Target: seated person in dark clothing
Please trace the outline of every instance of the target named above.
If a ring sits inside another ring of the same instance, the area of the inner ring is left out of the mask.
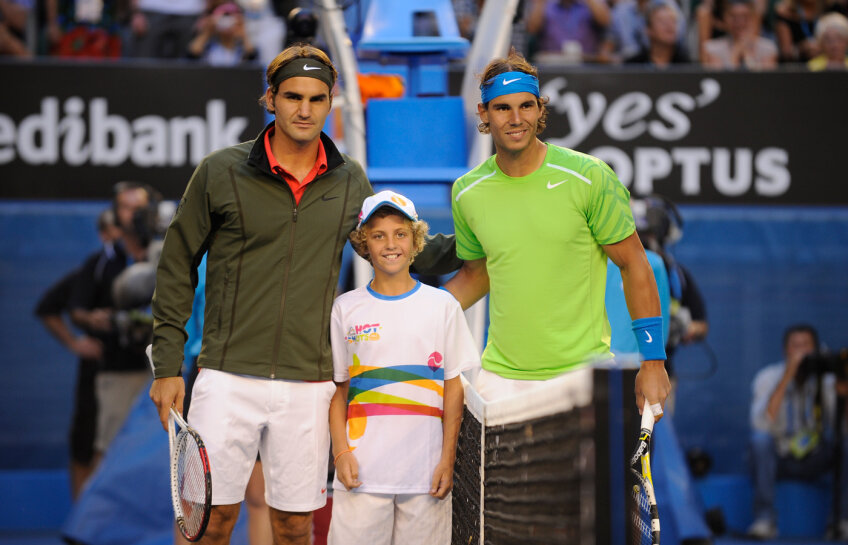
[[[756,374],[752,384],[752,399],[750,407],[752,477],[754,488],[754,521],[748,529],[748,536],[758,539],[774,539],[778,534],[778,513],[776,507],[776,485],[779,477],[814,481],[833,471],[839,463],[839,490],[846,490],[848,474],[844,470],[847,452],[845,436],[838,432],[843,425],[839,407],[844,407],[847,383],[829,364],[823,363],[818,354],[820,344],[817,331],[809,324],[796,324],[787,328],[783,335],[783,359],[764,367]],[[831,521],[831,536],[841,540],[848,538],[848,504],[840,497],[838,517]]]

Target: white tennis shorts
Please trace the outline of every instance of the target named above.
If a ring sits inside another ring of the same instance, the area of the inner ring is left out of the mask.
[[[478,373],[473,385],[478,394],[486,401],[492,401],[508,397],[529,391],[538,387],[542,381],[536,380],[531,380],[509,379],[481,368]]]
[[[328,419],[330,401],[337,388],[332,381],[310,382],[253,377],[202,368],[193,387],[189,424],[197,430],[206,446],[210,461],[212,477],[213,505],[239,504],[244,498],[246,486],[259,452],[265,480],[265,498],[268,505],[278,510],[290,512],[308,512],[325,506],[330,442]]]
[[[332,514],[327,545],[451,545],[452,494],[441,500],[426,494],[407,494],[403,495],[375,494],[333,489]]]

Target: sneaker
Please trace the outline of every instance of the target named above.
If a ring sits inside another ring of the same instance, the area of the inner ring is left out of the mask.
[[[774,521],[765,518],[761,518],[754,521],[752,525],[748,529],[747,536],[760,540],[767,540],[777,537],[778,531]]]

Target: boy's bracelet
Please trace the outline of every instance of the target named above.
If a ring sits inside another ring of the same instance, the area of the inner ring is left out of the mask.
[[[339,458],[339,457],[346,453],[352,453],[352,449],[348,448],[344,450],[335,455],[334,460],[334,466]]]

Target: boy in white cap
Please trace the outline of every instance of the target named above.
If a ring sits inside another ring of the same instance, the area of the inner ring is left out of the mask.
[[[428,225],[419,219],[411,200],[391,191],[383,191],[364,200],[358,227],[349,237],[356,251],[374,266],[374,279],[366,286],[341,295],[334,303],[331,319],[331,335],[336,391],[330,406],[330,427],[336,472],[329,545],[449,544],[451,539],[451,491],[456,447],[464,398],[459,372],[479,365],[479,354],[458,302],[447,292],[424,285],[409,274],[410,263],[423,248]]]

